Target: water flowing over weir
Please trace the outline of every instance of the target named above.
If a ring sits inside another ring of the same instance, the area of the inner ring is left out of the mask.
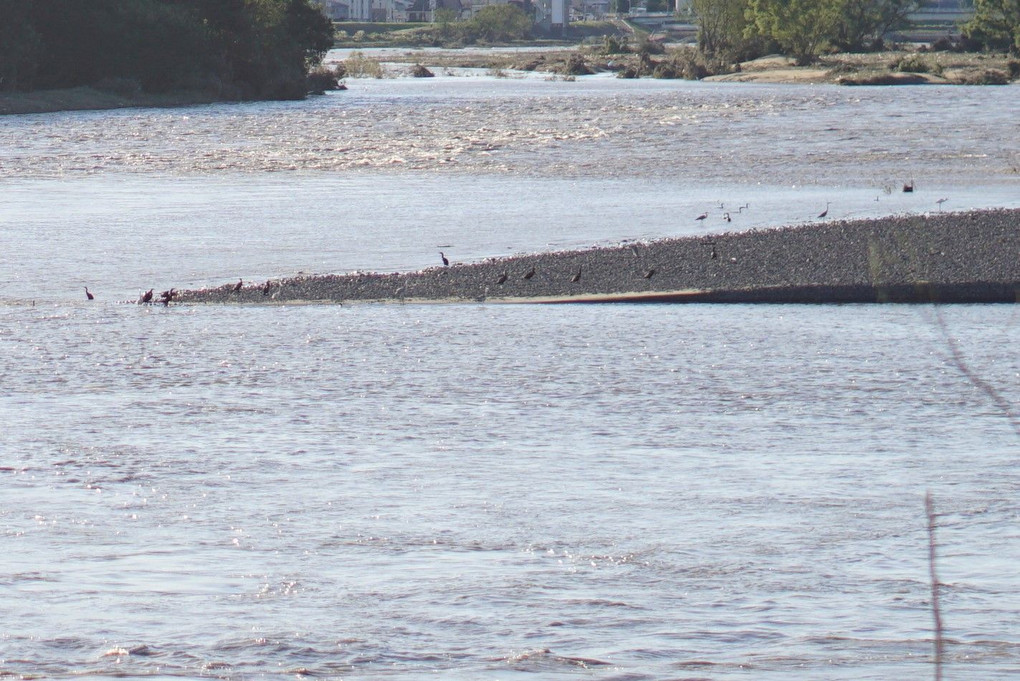
[[[725,234],[490,260],[480,263],[439,267],[416,273],[321,275],[201,290],[180,291],[179,302],[256,303],[299,303],[332,301],[589,303],[596,302],[723,302],[822,303],[883,302],[1018,302],[1020,293],[1020,209],[891,218]]]

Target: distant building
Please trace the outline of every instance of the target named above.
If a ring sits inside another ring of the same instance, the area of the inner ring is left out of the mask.
[[[435,12],[439,10],[451,10],[456,18],[469,18],[471,14],[471,0],[414,0],[408,9],[408,16],[407,21],[413,22],[428,23],[435,21]]]
[[[609,12],[610,4],[610,0],[574,0],[571,4],[572,16],[576,16],[580,20],[602,20]]]

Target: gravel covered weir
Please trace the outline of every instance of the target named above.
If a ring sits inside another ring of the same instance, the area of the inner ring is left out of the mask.
[[[515,256],[403,273],[363,273],[304,275],[237,286],[238,281],[214,288],[178,291],[173,301],[179,303],[278,304],[296,303],[397,302],[583,303],[588,302],[765,302],[792,303],[875,302],[1017,302],[1020,298],[1020,209],[920,215],[818,223],[811,225],[624,244],[616,246]]]

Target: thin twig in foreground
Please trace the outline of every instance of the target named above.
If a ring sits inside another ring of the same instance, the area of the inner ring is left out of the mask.
[[[942,333],[951,355],[950,360],[965,377],[975,386],[983,392],[996,404],[1008,421],[1016,434],[1020,436],[1020,416],[1013,405],[989,382],[980,377],[967,364],[957,341],[950,333],[940,307],[935,305],[935,320]]]
[[[936,540],[935,535],[936,519],[931,492],[927,491],[925,498],[925,507],[928,524],[928,537],[929,559],[931,590],[931,600],[935,632],[934,656],[935,668],[935,681],[942,681],[943,639],[943,628],[939,598],[939,584],[936,571]]]

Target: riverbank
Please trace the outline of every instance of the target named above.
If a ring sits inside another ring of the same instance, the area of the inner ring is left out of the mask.
[[[605,302],[759,302],[792,303],[945,302],[1020,302],[1020,210],[994,210],[817,223],[813,225],[647,242],[633,242],[605,248],[517,256],[403,273],[360,273],[301,276],[240,286],[229,284],[214,288],[178,292],[174,300],[180,303],[271,304],[370,302],[440,303],[447,302],[528,303]]]
[[[707,63],[694,47],[687,45],[665,46],[660,54],[639,54],[631,52],[606,52],[602,46],[575,45],[533,49],[502,48],[497,50],[468,47],[462,49],[428,50],[419,48],[389,49],[375,55],[357,50],[357,63],[351,74],[367,73],[383,77],[403,75],[408,69],[394,70],[387,65],[418,65],[434,71],[455,68],[485,69],[497,75],[507,75],[515,71],[546,73],[556,77],[571,77],[610,72],[627,78],[647,77],[714,81],[783,84],[896,85],[946,84],[959,85],[1005,85],[1020,78],[1020,63],[1005,54],[938,52],[920,49],[865,53],[845,53],[822,55],[813,65],[797,66],[794,59],[778,54],[738,63]],[[378,68],[364,69],[364,61],[376,62]]]
[[[915,51],[826,55],[810,66],[796,66],[793,59],[777,55],[725,66],[715,65],[721,73],[714,73],[700,62],[693,48],[681,46],[670,47],[662,54],[643,58],[636,54],[606,54],[593,47],[560,45],[541,50],[491,50],[473,48],[426,51],[422,49],[386,50],[380,57],[358,51],[357,68],[350,71],[350,77],[368,74],[384,77],[403,75],[407,69],[396,72],[383,66],[388,64],[418,65],[431,70],[455,68],[483,68],[499,76],[514,71],[542,72],[557,77],[573,77],[602,72],[614,72],[623,77],[683,78],[719,82],[777,83],[862,85],[943,84],[971,85],[982,84],[1008,84],[1020,77],[1020,64],[1006,55]],[[137,107],[161,108],[187,106],[233,100],[200,91],[178,91],[162,94],[135,92],[117,92],[88,87],[0,94],[0,115],[39,113],[78,110],[98,110]],[[378,68],[365,69],[365,61],[379,64]]]
[[[100,110],[135,107],[159,108],[185,106],[210,103],[222,100],[210,94],[197,91],[181,91],[164,94],[134,93],[119,93],[88,87],[10,93],[0,93],[0,115],[38,113],[77,110]]]

